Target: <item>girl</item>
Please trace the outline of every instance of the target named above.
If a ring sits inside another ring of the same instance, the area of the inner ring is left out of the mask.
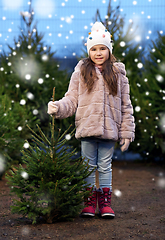
[[[110,34],[101,22],[96,22],[93,26],[87,40],[87,50],[89,57],[79,61],[71,77],[71,78],[68,90],[63,98],[58,101],[48,103],[48,113],[55,116],[57,118],[66,118],[76,113],[75,119],[76,131],[75,137],[81,141],[81,152],[85,162],[89,159],[90,171],[96,167],[99,174],[99,189],[96,189],[95,180],[95,170],[86,180],[90,187],[92,194],[89,198],[85,200],[85,207],[82,211],[81,215],[94,216],[98,200],[99,211],[102,217],[114,217],[115,215],[111,207],[112,179],[112,172],[111,165],[115,142],[120,140],[121,148],[122,152],[128,149],[129,145],[134,139],[134,135],[135,127],[133,113],[133,108],[131,104],[129,93],[129,85],[125,70],[124,64],[117,62],[115,58],[112,54],[112,47]]]

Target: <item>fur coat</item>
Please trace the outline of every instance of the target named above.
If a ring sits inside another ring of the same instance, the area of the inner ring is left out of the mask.
[[[131,104],[129,92],[129,85],[128,80],[126,76],[125,65],[119,62],[114,64],[119,70],[118,77],[118,88],[117,95],[113,96],[109,94],[108,89],[100,72],[96,66],[96,72],[98,76],[94,84],[92,91],[88,93],[87,89],[81,78],[80,69],[81,63],[82,65],[82,60],[80,60],[72,74],[70,81],[68,90],[65,95],[61,100],[53,102],[59,108],[55,116],[57,118],[66,118],[75,114],[75,119],[76,131],[75,138],[80,139],[86,137],[95,137],[103,139],[110,139],[116,141],[122,138],[124,139],[129,138],[135,139],[134,138],[135,127],[133,113],[133,108]]]

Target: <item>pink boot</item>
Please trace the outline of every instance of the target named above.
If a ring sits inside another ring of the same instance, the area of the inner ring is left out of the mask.
[[[110,188],[99,188],[97,194],[98,192],[98,202],[99,210],[102,218],[103,217],[114,217],[115,215],[115,214],[111,207],[111,193]]]
[[[82,210],[81,215],[84,216],[89,216],[93,217],[95,216],[95,212],[97,204],[97,193],[96,188],[93,189],[93,193],[92,195],[87,198],[89,199],[85,199],[85,200],[84,204],[87,206]],[[90,190],[93,188],[89,188],[86,190]]]

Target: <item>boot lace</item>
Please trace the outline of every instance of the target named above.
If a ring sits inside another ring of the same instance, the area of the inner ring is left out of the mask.
[[[103,192],[100,197],[100,202],[101,208],[106,207],[110,207],[111,205],[111,195],[107,192]]]
[[[95,195],[97,194],[93,193],[92,196],[90,196],[86,199],[85,204],[86,206],[90,206],[95,207],[96,201],[96,196]]]

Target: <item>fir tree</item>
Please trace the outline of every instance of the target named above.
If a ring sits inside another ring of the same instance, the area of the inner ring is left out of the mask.
[[[164,88],[165,70],[165,36],[158,34],[157,40],[150,45],[149,54],[147,54],[142,46],[135,42],[136,32],[139,26],[133,26],[133,22],[128,26],[127,31],[123,31],[125,23],[123,18],[120,14],[119,6],[114,9],[112,8],[110,0],[109,3],[106,19],[102,20],[98,9],[96,16],[96,20],[103,22],[107,29],[111,32],[114,43],[113,54],[125,64],[126,70],[130,85],[130,92],[132,104],[134,109],[135,123],[136,124],[135,141],[130,145],[129,150],[139,153],[144,160],[157,160],[164,159],[165,151],[165,117],[164,108],[165,92]]]
[[[138,81],[138,80],[142,75],[141,69],[144,65],[142,63],[144,59],[143,58],[144,50],[137,42],[136,44],[135,38],[137,33],[138,26],[134,26],[133,22],[128,25],[126,29],[125,24],[126,26],[124,16],[122,16],[120,11],[120,7],[119,5],[114,9],[111,4],[111,0],[109,0],[109,2],[106,17],[105,19],[102,19],[99,10],[97,10],[95,19],[102,22],[110,33],[111,33],[113,42],[113,51],[112,51],[117,60],[122,62],[125,64],[127,73],[128,76],[130,81],[130,85],[134,85],[135,86]],[[133,90],[134,88],[130,89]]]
[[[0,69],[0,85],[4,87],[4,94],[8,94],[7,95],[16,102],[20,102],[21,98],[25,100],[27,105],[31,108],[28,110],[38,117],[41,121],[42,125],[44,129],[49,131],[48,125],[49,117],[47,113],[47,104],[50,100],[53,88],[55,85],[57,90],[56,97],[58,99],[62,98],[67,89],[68,85],[68,76],[66,71],[59,70],[59,65],[55,58],[55,52],[52,51],[50,46],[45,45],[44,40],[44,34],[38,32],[37,27],[37,23],[34,22],[34,12],[32,8],[32,3],[29,6],[29,17],[25,16],[22,12],[22,24],[23,28],[20,28],[20,32],[19,36],[14,39],[14,46],[8,45],[8,51],[4,52],[0,55],[1,68]],[[64,121],[65,127],[70,125],[67,120]],[[59,127],[64,129],[64,126],[57,126]],[[57,125],[62,123],[57,121]]]
[[[143,159],[150,160],[163,160],[165,156],[165,113],[164,109],[165,93],[165,56],[165,36],[158,34],[158,37],[154,43],[153,40],[149,48],[149,53],[146,58],[144,65],[144,71],[142,77],[139,82],[138,91],[134,91],[134,96],[136,100],[135,112],[136,122],[136,143],[131,144],[134,151],[138,152],[142,155]]]
[[[25,105],[20,105],[20,103],[12,101],[9,96],[5,94],[5,95],[2,94],[3,90],[3,87],[1,87],[0,92],[0,117],[1,115],[0,122],[0,155],[1,153],[0,160],[0,175],[2,176],[5,171],[5,170],[9,168],[11,164],[17,163],[17,164],[21,161],[21,157],[20,150],[25,142],[25,138],[28,139],[30,138],[29,132],[27,130],[26,124],[29,124],[29,126],[33,126],[33,124],[38,122],[33,114],[29,112]]]
[[[66,146],[67,143],[68,129],[61,135],[59,130],[58,136],[55,137],[54,125],[54,118],[52,118],[51,133],[51,138],[48,139],[38,125],[39,134],[35,132],[31,129],[34,143],[30,144],[27,141],[27,145],[22,152],[22,156],[25,167],[20,164],[19,167],[14,167],[7,176],[8,182],[11,187],[11,192],[16,194],[18,198],[13,200],[15,204],[11,207],[13,213],[19,213],[33,220],[33,224],[37,222],[38,217],[42,217],[48,223],[63,219],[69,219],[77,216],[82,206],[81,205],[84,196],[89,196],[89,191],[84,190],[87,186],[85,179],[90,174],[88,170],[89,168],[88,163],[84,163],[82,157],[75,159],[76,150],[72,150]],[[72,138],[74,131],[72,131],[69,136]]]

